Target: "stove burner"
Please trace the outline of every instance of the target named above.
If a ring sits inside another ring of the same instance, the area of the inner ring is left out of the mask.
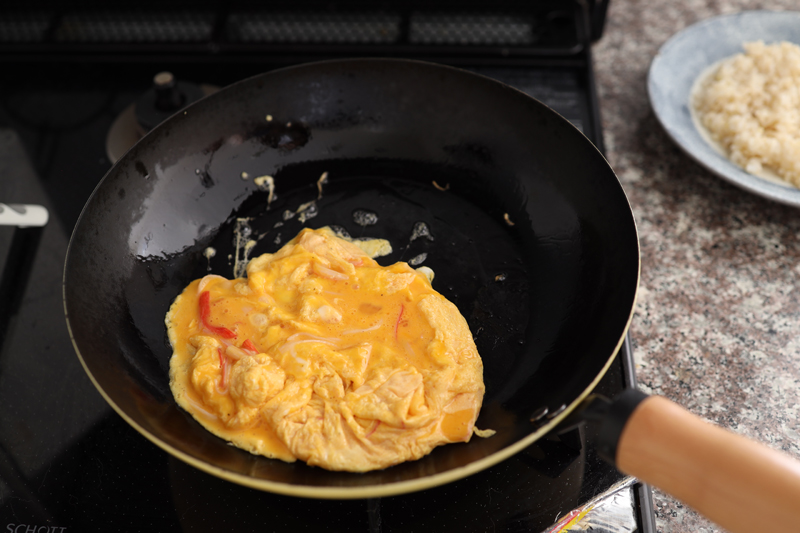
[[[106,153],[110,161],[114,163],[151,129],[188,105],[220,89],[216,86],[179,81],[169,72],[160,72],[153,77],[153,87],[143,94],[133,103],[128,106],[114,121],[107,135],[106,142]]]

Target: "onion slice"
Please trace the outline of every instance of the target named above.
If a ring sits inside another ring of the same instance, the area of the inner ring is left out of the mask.
[[[320,276],[329,279],[336,281],[342,281],[350,279],[347,275],[329,268],[317,262],[314,262],[313,267],[314,272]]]
[[[202,293],[205,289],[208,284],[213,280],[230,281],[220,275],[211,274],[204,276],[201,280],[198,285],[198,294]]]

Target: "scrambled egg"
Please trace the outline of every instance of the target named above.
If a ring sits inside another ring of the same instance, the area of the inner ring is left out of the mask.
[[[331,470],[362,472],[386,467],[425,456],[437,445],[470,440],[484,394],[483,366],[466,322],[455,306],[433,289],[427,276],[402,262],[383,268],[356,245],[338,238],[327,228],[316,230],[305,229],[275,254],[266,254],[249,261],[246,278],[230,280],[212,274],[191,283],[172,305],[165,320],[174,352],[170,364],[170,385],[177,402],[211,432],[252,453],[291,462],[297,459]]]

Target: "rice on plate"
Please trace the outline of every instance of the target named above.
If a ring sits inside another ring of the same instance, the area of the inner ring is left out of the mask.
[[[768,178],[778,178],[800,188],[800,46],[787,42],[767,45],[762,40],[743,44],[744,52],[714,64],[701,74],[692,92],[692,109],[694,117],[710,139],[733,162],[752,174]]]

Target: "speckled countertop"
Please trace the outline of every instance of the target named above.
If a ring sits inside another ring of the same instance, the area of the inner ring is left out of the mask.
[[[631,333],[641,389],[670,398],[702,417],[800,458],[800,290],[800,210],[770,202],[728,184],[692,161],[665,134],[650,108],[646,88],[647,68],[663,43],[680,30],[708,17],[754,9],[799,10],[798,0],[675,0],[667,3],[642,0],[611,0],[605,32],[593,51],[608,159],[617,173],[630,200],[638,224],[642,257],[641,287]],[[661,532],[688,533],[719,531],[721,529],[657,490],[654,496],[657,529]]]

